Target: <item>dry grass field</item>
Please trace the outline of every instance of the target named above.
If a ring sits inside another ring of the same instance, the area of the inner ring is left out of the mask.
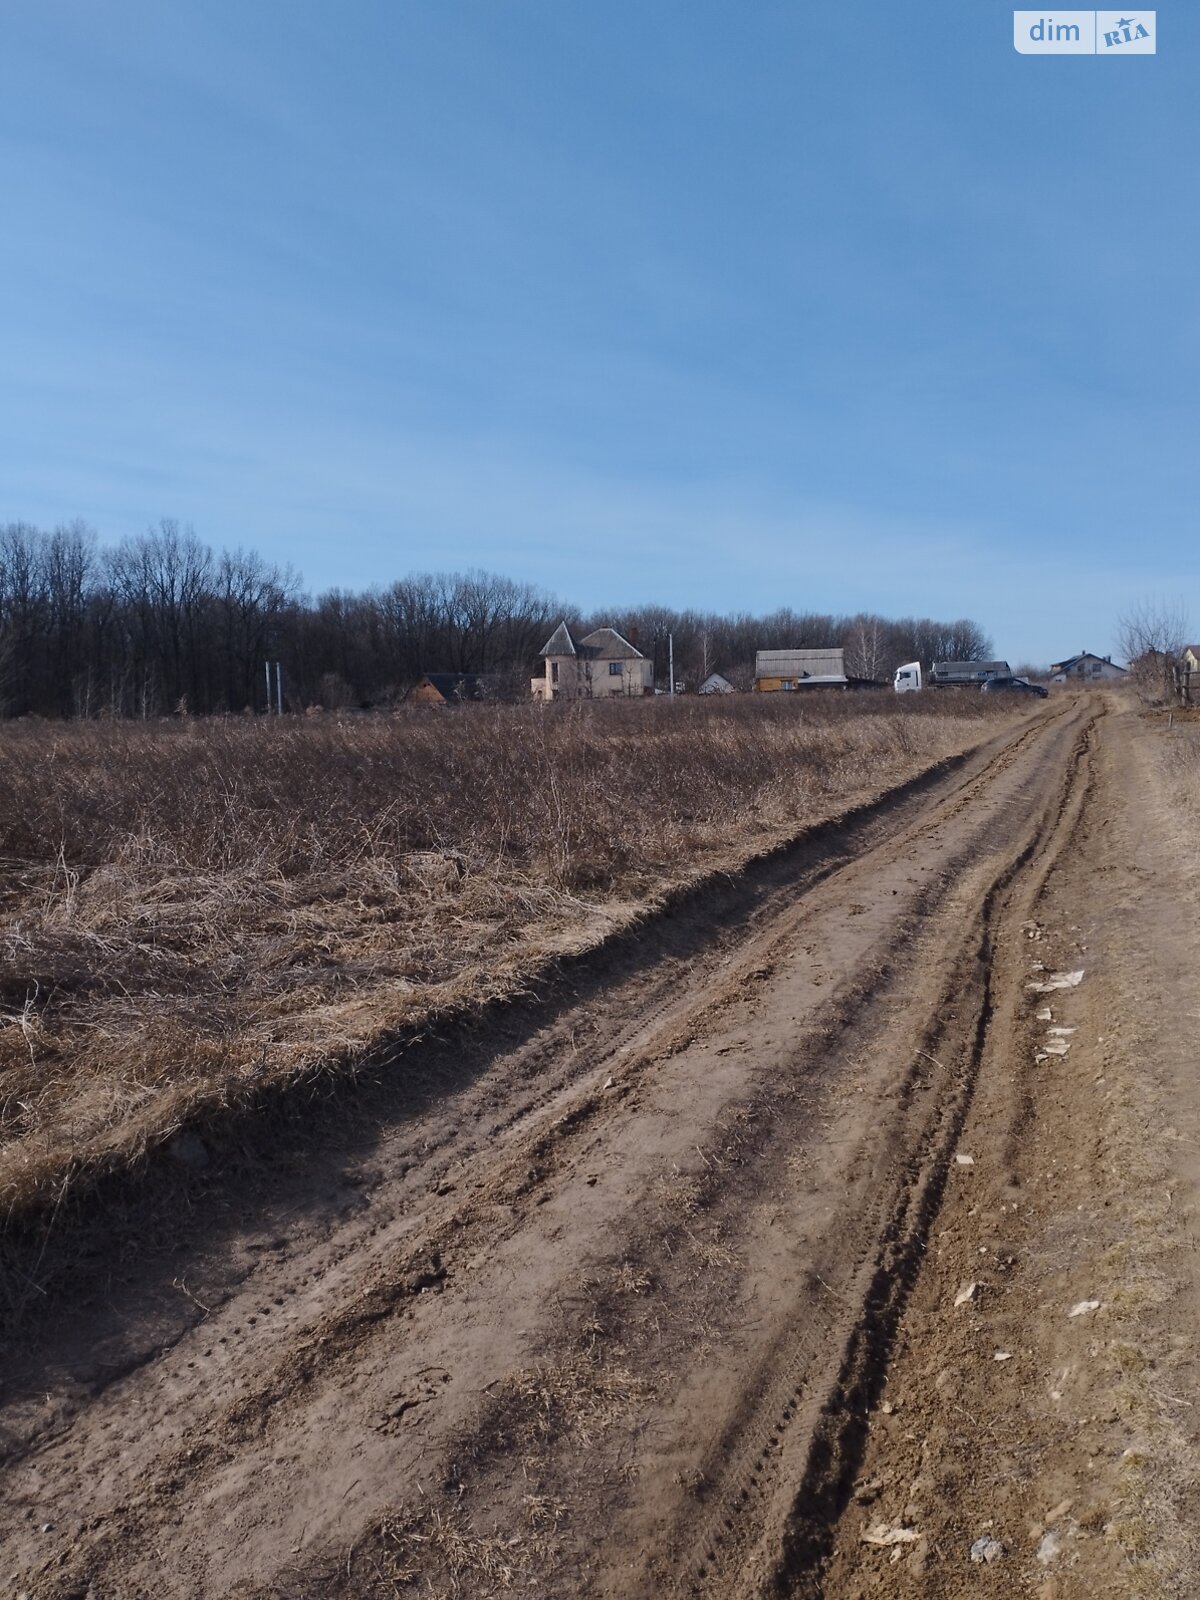
[[[0,768],[0,1204],[7,1212],[60,1193],[66,1180],[99,1163],[127,1159],[174,1132],[188,1116],[231,1103],[289,1075],[350,1064],[388,1035],[519,989],[555,958],[598,941],[701,873],[735,867],[759,850],[980,740],[1010,709],[977,695],[923,696],[916,705],[886,695],[563,707],[469,707],[451,714],[416,709],[390,718],[187,721],[151,724],[11,724],[3,728]]]

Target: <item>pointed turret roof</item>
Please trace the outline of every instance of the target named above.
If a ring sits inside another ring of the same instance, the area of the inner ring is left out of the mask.
[[[568,627],[564,619],[558,626],[540,653],[542,657],[561,656],[577,656],[577,649]]]

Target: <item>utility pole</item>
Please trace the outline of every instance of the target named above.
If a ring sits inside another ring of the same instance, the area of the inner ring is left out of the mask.
[[[668,639],[669,669],[669,695],[673,698],[675,694],[675,685],[673,661],[673,634],[669,632]]]
[[[283,715],[281,662],[264,661],[267,700],[266,705],[267,714]],[[274,668],[274,682],[272,682],[272,668]]]

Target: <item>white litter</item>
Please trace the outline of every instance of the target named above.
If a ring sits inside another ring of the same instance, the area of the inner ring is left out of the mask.
[[[973,1281],[961,1287],[955,1297],[954,1305],[956,1309],[972,1301],[979,1287],[977,1282]]]
[[[973,1563],[991,1563],[1001,1558],[1004,1554],[1004,1545],[998,1540],[989,1536],[983,1536],[973,1542],[970,1548],[970,1558]]]
[[[1035,1014],[1037,1020],[1048,1022],[1052,1019],[1053,1012],[1049,1006],[1043,1006]]]
[[[883,1522],[875,1522],[864,1529],[861,1535],[861,1541],[874,1546],[885,1547],[917,1542],[920,1533],[915,1529],[898,1526],[892,1527]]]
[[[1001,1363],[1006,1362],[1012,1359],[1012,1352],[1002,1351],[996,1351],[993,1356],[994,1362]]]
[[[1079,985],[1085,975],[1083,969],[1078,971],[1053,973],[1049,978],[1027,985],[1033,992],[1046,993],[1061,989],[1073,988]]]
[[[1044,1565],[1049,1565],[1059,1553],[1061,1545],[1058,1533],[1052,1529],[1045,1534],[1040,1543],[1036,1555],[1038,1562]]]
[[[1059,1402],[1063,1399],[1063,1395],[1068,1387],[1073,1374],[1073,1369],[1072,1365],[1067,1365],[1061,1371],[1048,1391],[1052,1400]],[[1049,1514],[1045,1520],[1051,1521]]]
[[[1068,1039],[1057,1038],[1045,1041],[1038,1055],[1043,1058],[1048,1056],[1059,1057],[1065,1057],[1071,1047]]]
[[[1100,1309],[1101,1302],[1093,1299],[1079,1301],[1067,1314],[1071,1319],[1091,1312]]]
[[[1066,1037],[1072,1035],[1079,1030],[1074,1026],[1052,1026],[1046,1030],[1050,1035]]]
[[[607,1090],[614,1086],[614,1076],[609,1075],[602,1086],[602,1090]]]
[[[956,1152],[955,1159],[957,1164],[961,1166],[971,1166],[975,1165],[973,1156],[963,1152]]]

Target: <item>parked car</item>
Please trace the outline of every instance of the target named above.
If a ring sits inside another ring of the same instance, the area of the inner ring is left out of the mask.
[[[1030,694],[1040,698],[1047,698],[1049,692],[1045,687],[1014,676],[992,678],[982,683],[980,692],[1013,692]]]

